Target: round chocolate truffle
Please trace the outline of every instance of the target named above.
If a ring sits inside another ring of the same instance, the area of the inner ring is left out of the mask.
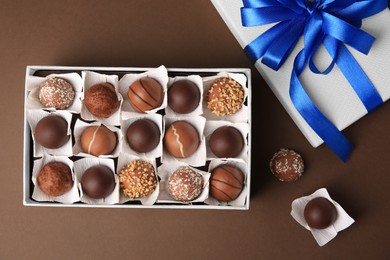
[[[290,182],[298,180],[301,176],[304,171],[304,163],[302,158],[299,154],[292,150],[285,149],[281,149],[276,153],[274,154],[270,161],[270,169],[273,174],[281,181]]]
[[[176,121],[170,125],[166,130],[163,142],[165,147],[170,154],[177,158],[184,158],[188,157],[194,153],[195,153],[199,145],[200,141],[199,135],[197,131],[194,126],[187,122],[183,121]]]
[[[116,134],[103,125],[98,126],[90,126],[85,129],[80,137],[80,141],[83,152],[94,155],[94,156],[107,155],[111,154],[115,150],[117,143],[117,138]]]
[[[146,77],[137,80],[131,84],[128,90],[127,96],[130,104],[135,111],[142,113],[159,107],[162,103],[164,97],[164,93],[163,88],[159,82],[152,78]]]
[[[224,116],[233,114],[240,110],[243,104],[244,100],[244,91],[242,87],[238,82],[231,78],[220,78],[215,80],[209,90],[207,96],[207,105],[211,112],[218,116]]]
[[[139,153],[146,153],[151,151],[158,146],[160,139],[160,131],[158,127],[152,120],[146,119],[141,119],[132,123],[128,128],[126,134],[126,138],[129,145],[133,150]]]
[[[54,196],[55,197],[60,196],[68,192],[73,187],[73,182],[71,170],[67,164],[60,162],[50,162],[43,167],[38,174],[37,179],[37,183],[40,189],[46,194],[50,196]]]
[[[101,165],[97,165],[89,168],[83,173],[81,180],[81,185],[83,192],[91,198],[96,199],[101,199],[106,197],[112,193],[114,189],[115,185],[115,181],[113,172],[107,166]]]
[[[140,160],[134,160],[120,170],[119,177],[120,186],[122,189],[125,196],[132,198],[140,198],[145,197],[153,193],[157,186],[157,179],[153,165],[146,161]]]
[[[171,109],[175,112],[181,114],[185,114],[193,112],[198,106],[200,102],[200,93],[199,89],[196,84],[191,81],[187,80],[181,80],[174,82],[168,90],[168,104]]]
[[[67,81],[61,78],[50,78],[41,83],[39,87],[39,100],[44,107],[48,107],[58,109],[66,109],[72,104],[75,97],[75,92],[72,85]]]
[[[173,174],[169,177],[168,182],[168,189],[169,193],[173,198],[174,200],[186,202],[191,201],[197,198],[201,194],[203,187],[204,182],[201,174],[198,173],[187,166],[185,166],[180,168],[173,172]]]
[[[66,144],[70,137],[67,133],[68,131],[68,125],[65,119],[60,116],[55,115],[51,115],[41,119],[37,124],[35,128],[35,134],[34,132],[35,139],[39,144],[46,148],[53,149],[59,148]]]
[[[211,135],[209,141],[209,146],[211,150],[217,157],[222,158],[232,158],[238,156],[241,152],[244,146],[244,140],[242,135],[240,131],[234,127],[228,126],[222,126],[215,130]]]
[[[209,180],[210,186],[210,195],[220,201],[225,202],[231,201],[236,199],[242,191],[244,184],[244,175],[242,171],[238,168],[232,165],[222,165],[213,169],[211,173],[210,182]]]
[[[117,94],[115,90],[114,86],[109,83],[99,83],[92,86],[86,91],[85,96],[84,103],[89,112],[95,116],[101,118],[108,118],[118,110],[120,105]]]
[[[324,229],[328,227],[333,224],[337,217],[337,210],[333,203],[327,199],[322,197],[317,198],[313,199],[306,204],[304,211],[304,217],[309,227],[317,229]]]

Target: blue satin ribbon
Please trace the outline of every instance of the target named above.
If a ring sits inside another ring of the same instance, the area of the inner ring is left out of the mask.
[[[387,8],[388,4],[387,0],[243,0],[244,7],[241,8],[242,26],[258,26],[272,23],[276,24],[247,45],[244,50],[254,64],[261,57],[262,63],[275,70],[279,69],[295,47],[298,40],[303,36],[304,42],[304,47],[295,58],[291,76],[289,93],[292,101],[297,110],[310,126],[322,139],[345,163],[353,149],[351,144],[334,125],[324,115],[312,101],[300,81],[299,77],[307,65],[313,73],[326,75],[337,65],[356,93],[367,110],[369,112],[382,104],[383,100],[369,79],[345,45],[347,45],[364,54],[368,54],[376,38],[361,29],[362,19],[374,15]],[[312,59],[321,44],[325,47],[333,60],[324,71],[320,71],[315,65]]]

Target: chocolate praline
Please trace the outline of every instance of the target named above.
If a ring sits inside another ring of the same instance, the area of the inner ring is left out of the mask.
[[[202,175],[198,173],[189,167],[185,166],[179,168],[173,172],[173,174],[169,177],[168,182],[168,189],[169,193],[173,198],[174,200],[186,202],[191,201],[197,198],[201,193],[203,189],[203,185],[204,183]]]
[[[290,182],[298,180],[302,175],[304,171],[304,162],[301,155],[292,150],[286,149],[281,149],[276,153],[274,154],[270,161],[270,169],[273,174],[281,181]]]
[[[185,114],[193,112],[198,106],[200,101],[200,93],[199,89],[196,84],[191,81],[187,80],[180,80],[175,82],[169,87],[168,92],[168,106],[175,112],[181,114]]]
[[[99,83],[92,86],[86,91],[85,96],[84,103],[86,107],[90,113],[97,117],[104,118],[108,118],[118,110],[120,105],[117,94],[115,90],[114,86],[109,83]]]
[[[94,199],[101,199],[106,197],[110,195],[114,189],[115,185],[115,181],[113,172],[107,166],[101,165],[97,165],[89,168],[83,173],[81,180],[81,186],[84,193],[90,197]]]
[[[39,95],[38,93],[39,100],[44,107],[52,107],[56,109],[65,109],[69,107],[73,103],[75,96],[75,92],[72,85],[64,79],[55,77],[54,78],[50,78],[41,83],[39,87]]]
[[[35,130],[34,136],[36,141],[41,145],[46,148],[53,149],[59,148],[66,144],[70,137],[67,133],[68,131],[68,124],[65,119],[60,116],[54,115],[50,115],[41,119],[36,125]]]
[[[241,152],[244,146],[244,140],[242,135],[240,131],[234,127],[230,126],[223,126],[216,129],[211,135],[209,141],[209,145],[211,150],[217,157],[222,158],[232,158],[238,156]]]
[[[83,152],[94,155],[94,156],[107,155],[111,154],[115,150],[117,143],[117,138],[116,134],[103,125],[98,126],[90,126],[85,129],[80,137],[80,141]]]
[[[73,187],[73,182],[71,170],[67,164],[60,162],[49,162],[41,169],[37,176],[37,183],[40,189],[46,194],[50,196],[54,196],[55,197],[63,195],[69,191]]]
[[[161,105],[164,97],[164,93],[163,88],[160,83],[156,80],[152,78],[147,77],[143,77],[133,82],[129,87],[127,94],[129,102],[133,109],[137,112],[144,113],[149,110],[155,109]]]
[[[158,146],[160,139],[160,131],[158,127],[152,120],[146,119],[139,119],[131,124],[128,128],[126,132],[126,139],[130,147],[135,151],[139,153],[146,153],[151,151]]]
[[[243,188],[244,184],[244,178],[245,178],[243,173],[240,169],[235,166],[225,164],[227,165],[222,165],[217,167],[212,170],[209,183],[210,183],[210,195],[220,201],[225,202],[231,201],[236,199],[240,194]]]
[[[304,212],[304,217],[309,227],[317,229],[324,229],[330,226],[337,218],[337,210],[334,204],[327,199],[322,197],[317,197],[308,202],[305,207]]]
[[[185,121],[175,121],[166,129],[163,142],[166,149],[170,154],[177,158],[185,158],[190,156],[196,152],[200,143],[200,138],[198,133],[195,127],[189,123]]]

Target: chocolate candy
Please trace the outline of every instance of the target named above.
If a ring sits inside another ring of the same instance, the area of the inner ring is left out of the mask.
[[[98,126],[90,126],[85,129],[80,137],[80,141],[83,152],[94,155],[94,156],[107,155],[111,154],[115,150],[117,143],[117,138],[116,134],[103,125]]]
[[[203,189],[204,182],[201,174],[197,173],[188,166],[185,166],[180,168],[173,172],[173,174],[169,177],[168,182],[168,189],[169,193],[173,198],[175,200],[185,202],[191,201],[197,198],[201,193]]]
[[[196,84],[188,80],[181,80],[174,82],[171,86],[168,91],[168,106],[175,112],[181,114],[185,114],[193,112],[198,106],[200,101],[200,93],[199,89]]]
[[[230,158],[238,156],[241,152],[244,146],[244,140],[242,135],[240,131],[233,127],[229,126],[222,126],[215,130],[211,135],[209,141],[209,145],[211,150],[217,157],[222,158]]]
[[[65,119],[60,116],[55,115],[51,115],[41,119],[36,125],[35,130],[34,136],[36,141],[41,145],[46,148],[53,149],[59,148],[66,144],[70,137],[67,133],[68,131],[68,125]]]
[[[304,171],[304,163],[302,158],[299,154],[292,150],[285,149],[281,149],[276,153],[274,154],[270,161],[270,169],[273,174],[281,181],[290,182],[298,180],[301,176]]]
[[[38,174],[37,179],[37,183],[40,189],[47,195],[57,197],[63,195],[69,191],[73,187],[73,182],[71,170],[67,164],[60,162],[49,162],[42,168]]]
[[[304,217],[309,227],[317,229],[324,229],[330,226],[337,218],[337,210],[333,203],[327,199],[322,197],[317,198],[313,199],[306,204],[304,211]]]
[[[44,107],[48,107],[58,109],[65,109],[69,107],[73,103],[75,96],[75,92],[72,85],[64,79],[53,77],[55,78],[50,78],[41,83],[39,89],[39,95],[38,93],[39,100]]]
[[[119,177],[120,186],[124,194],[125,195],[131,198],[140,198],[145,197],[153,193],[157,186],[157,179],[153,165],[146,161],[140,160],[134,160],[120,170]]]
[[[81,180],[81,185],[83,192],[91,198],[96,199],[100,199],[104,198],[108,196],[113,192],[115,185],[115,181],[113,172],[106,166],[102,165],[98,165],[88,168],[83,174]]]
[[[104,118],[108,118],[118,110],[120,105],[117,94],[115,90],[114,86],[108,83],[100,83],[90,87],[86,92],[85,95],[84,103],[86,107],[90,113],[97,117]]]
[[[152,78],[144,77],[137,80],[131,84],[128,90],[127,96],[130,104],[135,111],[142,113],[149,110],[159,107],[162,103],[164,97],[164,93],[163,88],[159,82]]]
[[[126,134],[126,138],[129,145],[133,150],[139,153],[146,153],[151,151],[158,146],[160,139],[160,131],[157,125],[152,121],[148,119],[141,119],[132,123],[128,128]]]
[[[218,116],[224,116],[233,114],[240,110],[243,104],[244,100],[244,91],[242,87],[238,82],[231,78],[220,78],[214,81],[207,94],[207,105],[211,112]]]
[[[209,180],[210,186],[210,195],[220,201],[225,202],[231,201],[236,199],[242,191],[244,184],[244,175],[240,169],[232,165],[222,165],[213,169],[211,173],[210,182]]]
[[[183,121],[176,121],[170,125],[166,130],[163,142],[165,147],[170,154],[177,158],[184,158],[188,157],[194,153],[195,153],[199,145],[200,141],[199,135],[197,131],[194,126],[187,122]]]

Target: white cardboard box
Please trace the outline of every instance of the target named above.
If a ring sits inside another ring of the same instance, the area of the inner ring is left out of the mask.
[[[251,134],[250,130],[247,137],[249,146],[248,151],[248,160],[247,164],[248,170],[246,181],[246,185],[248,193],[246,201],[244,206],[216,206],[204,204],[200,205],[182,204],[184,205],[174,204],[155,204],[150,206],[142,205],[138,203],[134,204],[96,205],[84,204],[79,202],[72,204],[66,204],[47,202],[39,202],[35,201],[31,198],[33,186],[31,178],[33,162],[32,145],[31,130],[26,118],[26,106],[24,109],[24,141],[23,164],[23,205],[28,206],[68,207],[103,208],[152,208],[175,209],[214,209],[237,210],[249,210],[251,175]],[[248,119],[249,129],[251,129],[251,74],[250,69],[244,68],[214,68],[210,69],[196,68],[173,68],[167,69],[169,74],[180,75],[178,74],[188,75],[193,74],[210,75],[214,75],[220,72],[241,73],[247,77],[247,85],[248,95],[247,99],[248,113]],[[43,70],[67,72],[80,71],[93,71],[101,73],[109,72],[128,73],[141,73],[149,70],[153,68],[118,67],[79,67],[57,66],[27,66],[26,71],[26,77],[32,75],[39,70]],[[29,92],[25,88],[25,98],[26,100]]]

